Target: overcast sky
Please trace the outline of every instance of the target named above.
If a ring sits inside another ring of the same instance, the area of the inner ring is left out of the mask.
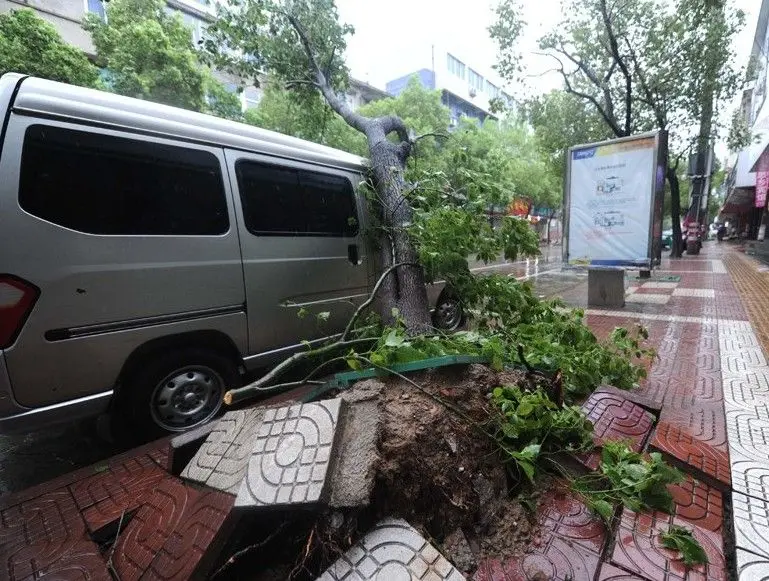
[[[353,76],[381,88],[385,87],[386,82],[429,65],[430,44],[435,44],[455,53],[469,65],[488,75],[496,60],[496,50],[487,30],[494,18],[493,9],[498,0],[337,0],[341,20],[355,26],[356,34],[349,40],[347,60]],[[525,63],[531,73],[541,73],[551,67],[549,59],[534,55],[537,39],[560,22],[561,0],[523,0],[527,29],[521,45],[525,52]],[[743,32],[737,36],[734,47],[738,55],[738,64],[743,66],[747,62],[757,22],[760,0],[731,0],[747,14],[747,23]],[[530,78],[528,92],[544,92],[560,86],[560,77],[556,72]],[[507,87],[514,94],[520,94],[520,87]],[[730,111],[738,103],[738,99],[727,107]]]

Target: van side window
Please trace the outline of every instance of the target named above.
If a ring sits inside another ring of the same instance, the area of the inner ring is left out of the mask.
[[[245,224],[250,233],[257,235],[297,236],[351,237],[358,234],[358,226],[354,191],[350,181],[344,177],[292,168],[275,166],[240,159],[236,164],[236,174],[243,207]]]
[[[219,160],[211,153],[192,149],[42,125],[33,125],[27,129],[22,152],[19,203],[28,213],[58,225],[85,233],[107,235],[219,235],[228,232],[229,222],[226,199]]]

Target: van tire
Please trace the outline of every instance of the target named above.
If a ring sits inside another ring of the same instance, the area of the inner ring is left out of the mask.
[[[449,332],[458,330],[464,323],[465,319],[465,315],[462,303],[458,298],[451,293],[445,292],[440,295],[433,312],[433,325],[438,329]]]
[[[223,395],[229,389],[240,386],[242,382],[236,363],[229,358],[215,351],[199,348],[184,348],[164,353],[140,362],[122,384],[113,402],[112,413],[113,434],[116,440],[134,444],[138,438],[143,441],[185,431],[209,421],[222,411]],[[193,414],[187,417],[188,425],[182,423],[186,412]],[[185,410],[189,400],[192,410]],[[164,409],[170,414],[161,418]],[[202,408],[194,414],[196,406]],[[161,407],[160,402],[165,402],[165,408]]]

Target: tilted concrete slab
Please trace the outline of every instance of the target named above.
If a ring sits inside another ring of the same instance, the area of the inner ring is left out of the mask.
[[[465,577],[412,527],[405,520],[388,518],[381,521],[335,563],[320,576],[316,581],[410,581],[414,580],[427,581],[464,581]]]
[[[325,500],[328,490],[327,481],[342,405],[341,398],[312,403],[298,404],[265,410],[261,424],[256,432],[246,474],[241,484],[235,504],[236,508],[314,504]]]

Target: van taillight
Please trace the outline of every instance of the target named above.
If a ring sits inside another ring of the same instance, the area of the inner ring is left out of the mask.
[[[12,275],[0,274],[0,349],[5,349],[13,343],[24,324],[39,295],[39,290],[33,285]]]

